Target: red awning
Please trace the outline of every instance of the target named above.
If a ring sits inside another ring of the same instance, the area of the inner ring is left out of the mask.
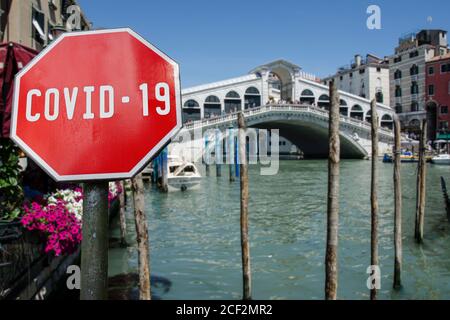
[[[0,45],[0,86],[2,90],[2,95],[0,98],[0,137],[9,137],[10,132],[11,114],[14,85],[14,76],[39,53],[37,51],[15,43],[5,43]]]

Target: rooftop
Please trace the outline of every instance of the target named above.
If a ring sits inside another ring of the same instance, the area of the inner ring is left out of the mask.
[[[444,55],[440,55],[432,58],[427,61],[429,62],[433,62],[443,60],[450,59],[450,52],[448,52],[448,53]]]

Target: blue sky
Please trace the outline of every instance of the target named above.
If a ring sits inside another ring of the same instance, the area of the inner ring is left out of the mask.
[[[313,73],[321,77],[334,73],[339,66],[348,64],[356,52],[361,54],[372,53],[380,56],[391,55],[401,35],[422,28],[428,28],[450,30],[450,2],[446,0],[409,1],[403,0],[376,0],[370,1],[360,0],[320,1],[270,0],[228,0],[224,1],[210,0],[166,0],[162,1],[134,0],[121,1],[115,0],[79,0],[80,5],[95,28],[130,27],[181,64],[182,88],[204,83],[221,80],[245,74],[253,68],[263,63],[282,58],[297,64],[305,71]],[[366,28],[367,8],[371,3],[381,7],[382,30],[370,30]],[[432,17],[431,24],[428,17]]]

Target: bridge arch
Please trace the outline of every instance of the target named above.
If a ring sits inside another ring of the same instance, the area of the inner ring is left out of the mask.
[[[315,96],[312,90],[308,89],[304,89],[301,93],[300,98],[300,104],[306,104],[313,105],[315,102]]]
[[[270,72],[276,76],[279,79],[281,88],[280,87],[280,91],[281,99],[288,102],[293,102],[294,99],[293,94],[293,85],[294,81],[293,70],[287,66],[282,63],[270,66]]]
[[[182,119],[183,123],[200,120],[202,116],[201,113],[201,109],[199,104],[196,100],[192,99],[189,99],[184,103],[182,113]]]
[[[326,158],[328,155],[328,121],[313,121],[308,117],[295,119],[293,118],[288,119],[284,116],[280,114],[275,114],[267,118],[259,117],[251,120],[247,120],[247,126],[262,129],[278,129],[281,136],[287,139],[297,146],[304,154],[308,158]],[[350,135],[341,130],[340,134],[341,148],[341,158],[364,158],[368,156],[367,151]]]
[[[327,110],[329,110],[330,106],[330,99],[328,95],[324,94],[323,94],[319,97],[318,102],[318,106]]]
[[[361,122],[364,118],[364,113],[363,109],[360,105],[356,104],[353,106],[352,107],[350,113],[350,117],[356,119],[361,120]]]
[[[248,88],[247,88],[245,92],[244,99],[244,108],[246,109],[250,109],[255,108],[261,106],[261,96],[260,92],[256,87],[252,86]]]
[[[217,116],[220,116],[222,112],[222,105],[220,99],[215,95],[210,95],[205,99],[204,106],[204,116],[205,118],[209,118]]]
[[[368,111],[367,112],[365,117],[365,121],[369,123],[371,123],[372,119],[372,111],[370,110]]]
[[[344,99],[340,99],[340,114],[344,116],[348,116],[348,106],[347,102]]]
[[[224,102],[225,110],[226,113],[230,113],[240,111],[242,108],[242,103],[240,95],[236,92],[236,91],[232,90],[226,94]]]
[[[387,129],[393,129],[393,119],[391,115],[387,114],[386,114],[382,116],[380,126]]]

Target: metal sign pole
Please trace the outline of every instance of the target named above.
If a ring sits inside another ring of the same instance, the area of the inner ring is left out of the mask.
[[[108,181],[96,181],[84,183],[84,188],[82,227],[83,237],[81,251],[81,285],[80,300],[107,300],[107,282],[108,260]]]

